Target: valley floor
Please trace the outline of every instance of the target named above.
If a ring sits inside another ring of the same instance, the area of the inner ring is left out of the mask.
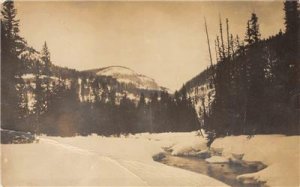
[[[1,156],[2,172],[2,178],[1,185],[6,186],[92,186],[90,185],[99,186],[227,186],[223,183],[204,175],[169,166],[153,161],[152,156],[156,155],[166,149],[170,150],[172,155],[197,155],[198,153],[207,149],[205,139],[198,135],[196,131],[189,133],[183,133],[139,134],[126,137],[103,137],[95,136],[66,138],[54,137],[40,137],[39,143],[25,144],[7,144],[1,145],[2,152]],[[220,154],[224,160],[228,160],[241,159],[247,161],[260,161],[267,165],[265,169],[253,174],[245,174],[237,177],[242,181],[252,180],[261,181],[270,186],[299,186],[299,148],[300,136],[294,136],[290,137],[279,135],[257,135],[250,139],[245,136],[232,136],[218,139],[213,142],[212,149]]]
[[[173,140],[167,140],[169,135],[165,134],[161,140],[155,138],[151,139],[146,136],[138,137],[108,138],[95,136],[66,138],[50,137],[41,137],[39,143],[25,144],[2,145],[2,185],[5,186],[96,186],[225,186],[225,184],[207,176],[181,169],[175,168],[153,161],[152,155],[162,151],[161,146],[170,144]],[[174,140],[189,137],[190,133],[174,134],[169,137]]]

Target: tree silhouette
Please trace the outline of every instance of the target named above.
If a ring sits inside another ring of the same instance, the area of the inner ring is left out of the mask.
[[[6,1],[2,4],[2,8],[1,15],[2,13],[1,22],[1,42],[2,46],[1,51],[1,98],[2,128],[14,128],[17,122],[18,116],[17,110],[18,102],[18,94],[16,89],[16,85],[20,82],[21,71],[20,70],[20,61],[18,56],[22,53],[25,47],[25,41],[19,35],[19,20],[16,19],[16,10],[12,1]]]

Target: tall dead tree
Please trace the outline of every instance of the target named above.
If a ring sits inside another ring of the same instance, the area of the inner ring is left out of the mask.
[[[211,68],[213,65],[212,57],[211,53],[210,42],[208,32],[206,19],[204,16],[205,28],[207,39],[207,41],[209,53],[210,58]]]
[[[229,30],[229,21],[227,17],[226,19],[226,25],[227,39],[227,54],[229,59],[230,57],[230,52],[231,48],[230,45],[231,41],[230,43]]]
[[[223,32],[223,28],[222,23],[221,16],[219,16],[220,28],[220,33],[221,45],[221,49],[222,59],[226,58],[225,57],[225,48],[224,41]]]

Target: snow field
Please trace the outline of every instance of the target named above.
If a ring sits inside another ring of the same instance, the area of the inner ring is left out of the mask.
[[[151,134],[147,133],[118,137],[102,137],[94,135],[86,137],[73,137],[69,138],[53,137],[40,137],[40,143],[26,144],[2,145],[2,184],[5,186],[52,186],[56,185],[63,186],[72,186],[76,185],[85,186],[91,185],[98,186],[227,186],[223,183],[204,175],[169,166],[153,161],[152,156],[165,150],[170,150],[172,155],[195,155],[200,152],[207,150],[205,138],[199,136],[199,132],[192,132],[188,133],[169,133]],[[216,139],[211,146],[211,151],[217,153],[221,156],[212,156],[205,161],[212,163],[219,163],[238,160],[242,160],[248,162],[261,162],[267,165],[266,168],[255,173],[239,175],[237,179],[244,182],[262,182],[269,186],[299,186],[299,166],[300,136],[271,135],[257,135],[251,138],[244,136],[232,136]]]
[[[184,134],[178,133],[179,135],[166,133],[167,134],[147,135],[140,135],[119,138],[109,137],[110,138],[95,136],[66,138],[52,137],[41,137],[39,143],[29,144],[2,145],[2,184],[5,186],[68,186],[88,186],[92,185],[97,186],[226,186],[225,184],[207,176],[177,168],[172,167],[153,161],[152,156],[162,151],[161,147],[173,144],[172,140],[187,139],[192,135],[188,133]]]

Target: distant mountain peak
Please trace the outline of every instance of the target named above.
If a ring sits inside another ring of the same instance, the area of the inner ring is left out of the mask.
[[[99,68],[96,74],[99,75],[105,76],[105,75],[109,76],[122,75],[139,75],[136,72],[131,69],[127,67],[121,66],[107,66],[109,67],[105,67],[100,69]]]
[[[130,84],[134,86],[139,89],[154,90],[168,90],[163,87],[159,86],[154,79],[142,74],[140,74],[131,69],[127,67],[121,66],[109,66],[101,68],[97,69],[89,70],[86,72],[91,72],[96,74],[94,75],[102,76],[106,76],[111,77],[117,80],[118,82],[126,84]]]

